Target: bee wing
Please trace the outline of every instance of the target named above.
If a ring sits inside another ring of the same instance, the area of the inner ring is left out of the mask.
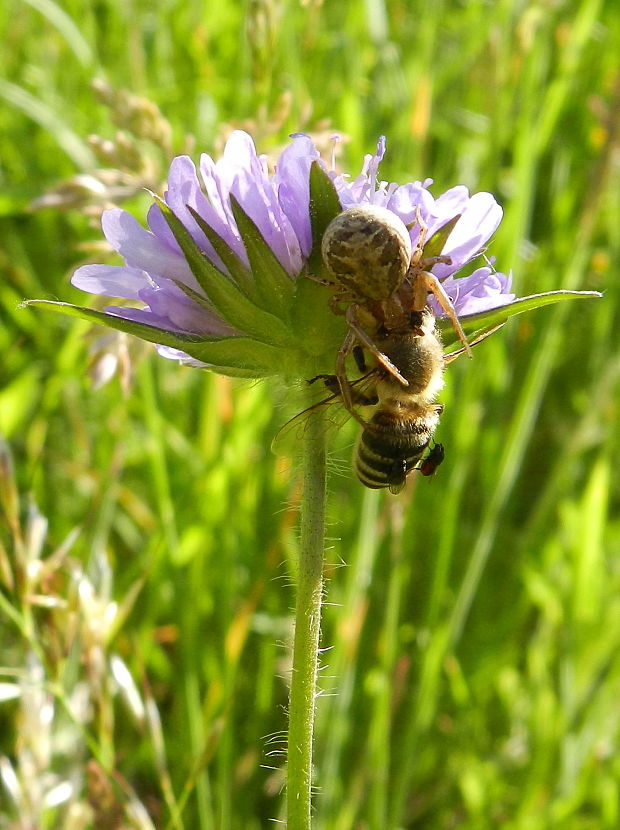
[[[308,419],[318,408],[325,408],[327,412],[325,416],[326,430],[329,434],[334,434],[353,416],[343,405],[340,393],[333,393],[322,400],[307,408],[292,418],[280,428],[274,437],[271,446],[272,452],[277,455],[291,455],[298,451],[308,425]],[[354,391],[354,397],[359,396],[363,401],[368,391],[372,389],[377,373],[375,369],[366,375],[351,382],[351,386]],[[333,387],[333,383],[326,385]]]
[[[350,416],[343,406],[340,395],[333,394],[307,408],[293,417],[280,428],[272,440],[271,449],[275,455],[292,455],[299,448],[307,428],[309,417],[320,408],[330,407],[333,411],[326,416],[327,428],[331,430],[343,425]]]

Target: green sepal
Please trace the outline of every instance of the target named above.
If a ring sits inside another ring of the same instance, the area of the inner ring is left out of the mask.
[[[149,342],[180,349],[185,351],[187,344],[201,339],[199,335],[183,334],[162,329],[143,323],[126,319],[116,315],[63,302],[44,300],[28,300],[21,303],[22,308],[31,306],[48,308],[66,315],[77,317],[90,322],[108,327],[140,338]]]
[[[277,368],[282,362],[283,345],[287,351],[291,351],[293,347],[289,342],[278,343],[266,343],[250,337],[245,337],[237,335],[221,335],[218,337],[209,338],[208,343],[229,341],[232,343],[249,343],[256,344],[255,351],[256,356],[262,354],[263,346],[271,350],[273,358],[273,365]],[[196,303],[211,312],[212,307],[208,300],[203,296],[182,283],[175,280],[175,285],[192,300]],[[263,377],[267,374],[274,374],[273,370],[266,372],[261,370],[257,375],[241,375],[237,374],[232,377]],[[228,374],[228,371],[221,371],[220,374]],[[192,353],[193,358],[197,356]],[[204,358],[197,358],[201,360]]]
[[[212,372],[216,374],[233,378],[252,380],[259,380],[274,374],[273,372],[262,372],[257,369],[241,369],[234,367],[212,365],[208,367],[208,371]]]
[[[168,331],[147,324],[129,320],[112,314],[61,302],[42,300],[24,301],[23,306],[45,307],[67,315],[76,317],[126,333],[155,344],[181,350],[193,358],[211,364],[219,373],[230,374],[234,370],[235,376],[252,377],[262,377],[275,374],[283,370],[281,349],[246,337],[211,338]]]
[[[219,317],[217,310],[209,300],[202,294],[198,293],[182,282],[177,280],[172,280],[179,290],[181,291],[193,301],[209,312]]]
[[[295,300],[291,314],[291,324],[298,337],[298,348],[313,358],[328,354],[331,360],[335,359],[335,355],[339,348],[346,333],[346,323],[343,315],[335,315],[328,305],[334,290],[302,274],[297,280]]]
[[[186,203],[186,207],[221,259],[233,279],[245,294],[256,303],[257,297],[256,285],[251,272],[233,250],[191,205]]]
[[[309,188],[310,198],[309,203],[312,238],[312,249],[308,261],[309,271],[317,276],[329,276],[322,261],[321,248],[322,239],[327,227],[331,222],[343,209],[333,182],[319,161],[315,160],[311,163],[309,178]]]
[[[233,328],[256,339],[268,344],[287,346],[291,344],[291,335],[286,325],[277,317],[254,304],[229,277],[216,268],[206,257],[187,229],[164,201],[155,195],[156,201],[178,244],[195,278],[218,315]]]
[[[425,244],[423,248],[423,258],[433,258],[441,254],[449,236],[457,223],[461,217],[461,214],[458,214],[437,230],[429,240]]]
[[[281,264],[264,238],[257,226],[244,210],[232,193],[230,197],[232,211],[247,254],[258,296],[258,301],[263,308],[273,313],[282,319],[287,319],[294,292],[294,281]]]
[[[584,298],[601,298],[602,293],[594,291],[577,291],[559,290],[523,297],[503,306],[474,314],[459,316],[459,320],[468,340],[476,334],[490,330],[516,315],[565,300]],[[444,351],[449,352],[460,342],[454,333],[451,322],[445,317],[439,317],[437,321],[437,327],[444,333],[445,339]]]
[[[235,376],[254,377],[258,378],[276,374],[284,370],[282,351],[275,347],[244,337],[228,337],[217,340],[207,340],[186,344],[182,349],[192,357],[209,364],[220,373],[227,374],[234,370]]]

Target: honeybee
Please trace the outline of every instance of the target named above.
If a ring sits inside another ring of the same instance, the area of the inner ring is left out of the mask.
[[[443,407],[435,402],[437,394],[443,386],[443,372],[444,362],[443,349],[435,325],[435,318],[429,307],[425,306],[421,311],[412,313],[412,324],[407,330],[376,337],[375,345],[397,368],[408,384],[405,388],[392,374],[383,368],[377,368],[374,386],[377,402],[371,417],[362,423],[363,429],[357,444],[354,468],[361,483],[372,489],[388,488],[394,495],[403,489],[408,474],[426,463],[423,457],[434,435]]]
[[[428,228],[417,211],[415,223],[420,230],[413,248],[409,231],[400,218],[391,211],[376,205],[362,204],[345,210],[336,216],[328,226],[323,237],[321,247],[323,261],[332,278],[327,283],[336,289],[330,305],[334,311],[345,314],[348,330],[336,358],[335,372],[345,407],[352,410],[353,398],[346,371],[346,358],[360,343],[391,376],[406,389],[410,382],[378,344],[378,335],[383,331],[402,338],[413,327],[416,316],[428,308],[428,295],[432,293],[451,322],[467,354],[471,355],[470,347],[452,303],[436,276],[428,270],[436,263],[450,263],[450,258],[432,253],[435,239],[446,239],[460,217],[456,216],[429,241],[430,255],[426,254]],[[338,311],[344,302],[345,312]]]
[[[358,343],[355,347],[354,356],[359,369],[367,373],[356,380],[348,382],[352,404],[344,409],[363,426],[355,453],[354,468],[361,483],[372,489],[388,489],[395,495],[403,489],[408,475],[415,469],[425,470],[424,475],[430,475],[439,464],[437,446],[424,458],[444,407],[434,401],[443,384],[444,353],[431,309],[426,305],[422,310],[411,314],[410,325],[405,329],[389,332],[383,330],[376,334],[373,345],[393,365],[407,382],[406,388],[370,351],[376,365],[369,371]],[[294,432],[313,410],[321,406],[344,404],[337,375],[315,377],[312,382],[320,378],[332,392],[330,396],[301,413],[284,426],[274,441],[276,447],[283,442],[287,433]],[[373,406],[369,417],[364,417],[358,409]]]
[[[498,327],[479,332],[469,341],[464,333],[453,305],[438,279],[428,269],[438,262],[450,263],[449,257],[434,254],[433,247],[441,248],[460,216],[452,218],[427,245],[427,229],[418,212],[415,220],[420,229],[414,249],[407,228],[397,216],[387,209],[372,205],[359,205],[342,212],[328,226],[322,239],[322,258],[333,280],[325,282],[336,289],[330,306],[337,313],[345,313],[348,329],[336,358],[334,375],[321,375],[311,381],[323,379],[332,394],[289,421],[274,439],[274,449],[317,407],[338,403],[363,426],[355,454],[354,469],[361,483],[372,489],[389,489],[394,495],[402,490],[410,473],[416,469],[426,476],[432,475],[444,459],[444,445],[436,444],[429,450],[443,407],[434,401],[443,386],[443,367],[462,353],[471,354],[471,348]],[[445,356],[433,312],[428,302],[429,293],[433,293],[463,344],[457,351]],[[351,382],[348,376],[346,361],[351,354],[363,376]],[[368,418],[360,415],[359,408],[374,407]],[[366,352],[374,362],[374,367],[366,372]]]

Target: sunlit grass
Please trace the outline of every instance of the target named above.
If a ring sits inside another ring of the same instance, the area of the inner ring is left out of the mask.
[[[12,451],[21,507],[12,506],[11,476],[2,465],[0,688],[2,821],[45,828],[104,826],[259,829],[282,817],[283,747],[295,561],[297,476],[268,450],[274,433],[298,405],[267,385],[235,383],[163,361],[138,349],[130,394],[124,398],[117,378],[96,391],[86,375],[92,338],[83,324],[16,307],[27,296],[83,302],[67,275],[86,255],[78,245],[101,236],[78,211],[26,213],[27,204],[47,188],[89,166],[88,134],[115,135],[106,108],[96,104],[89,85],[95,76],[152,98],[172,124],[176,152],[193,133],[197,152],[219,147],[225,124],[251,122],[261,151],[271,152],[295,129],[342,131],[350,169],[386,133],[385,179],[405,181],[433,176],[437,193],[456,183],[494,192],[506,212],[493,246],[500,270],[512,268],[519,295],[562,287],[604,290],[604,301],[541,310],[516,321],[449,370],[440,431],[447,459],[433,481],[418,481],[398,500],[365,492],[347,472],[355,429],[348,425],[336,442],[331,480],[327,589],[316,743],[316,830],[423,828],[609,829],[618,827],[620,525],[618,521],[618,287],[620,187],[617,164],[620,34],[615,3],[589,0],[571,4],[443,3],[250,4],[247,10],[234,2],[143,4],[65,2],[61,4],[11,2],[0,10],[1,306],[0,430]]]

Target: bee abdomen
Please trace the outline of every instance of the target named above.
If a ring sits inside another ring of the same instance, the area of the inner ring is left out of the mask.
[[[394,447],[386,444],[380,453],[368,448],[365,444],[362,436],[359,444],[355,464],[355,471],[361,483],[371,489],[395,488],[404,484],[407,474],[412,470],[424,451],[424,446],[413,453],[404,453],[399,450],[393,453]]]
[[[416,407],[415,417],[403,417],[402,411],[392,411],[389,407],[377,411],[360,437],[358,444],[355,463],[355,471],[361,483],[372,489],[389,488],[395,492],[404,485],[407,474],[415,467],[432,439],[440,413],[434,408],[424,411],[422,407]]]

